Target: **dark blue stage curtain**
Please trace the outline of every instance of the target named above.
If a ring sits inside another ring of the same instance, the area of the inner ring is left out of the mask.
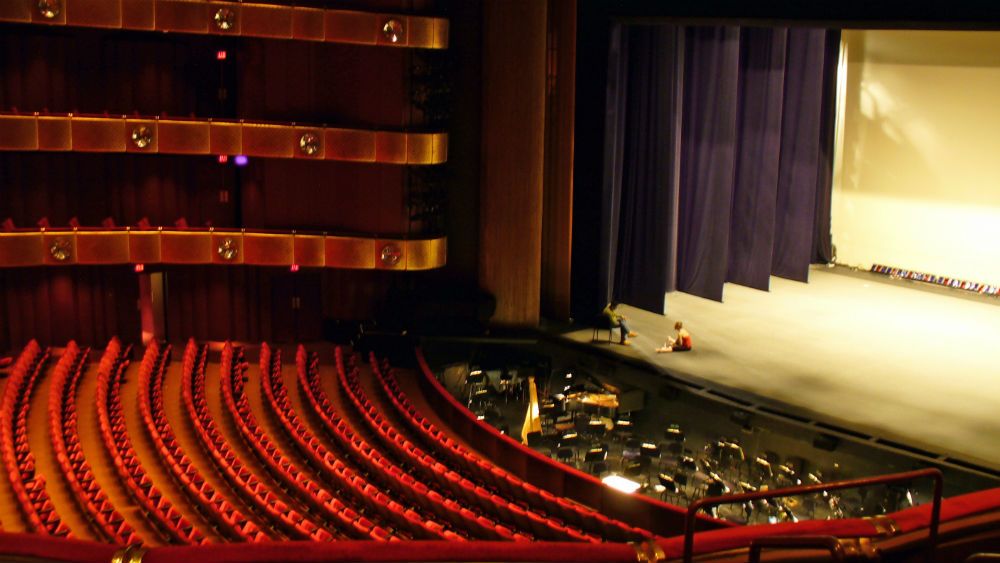
[[[617,265],[607,270],[606,286],[615,288],[616,299],[652,310],[662,310],[665,288],[672,283],[675,251],[670,230],[664,227],[676,222],[676,193],[671,152],[676,144],[673,109],[677,106],[673,98],[679,90],[675,89],[682,67],[675,64],[663,64],[664,58],[679,57],[683,31],[678,28],[638,26],[618,29],[621,33],[613,35],[612,49],[623,49],[620,66],[612,70],[621,78],[607,94],[623,101],[616,108],[628,109],[620,115],[609,112],[610,127],[619,119],[624,119],[624,134],[616,139],[614,150],[609,152],[607,166],[617,167],[622,172],[605,178],[606,201],[612,201],[615,209],[606,225],[609,241],[615,241],[608,248],[608,263]]]
[[[835,78],[839,32],[817,29],[658,26],[619,26],[612,31],[608,78],[605,165],[604,279],[601,283],[609,297],[655,312],[662,312],[664,292],[676,289],[719,301],[726,281],[766,290],[770,274],[806,282],[810,262],[830,260],[829,226]]]

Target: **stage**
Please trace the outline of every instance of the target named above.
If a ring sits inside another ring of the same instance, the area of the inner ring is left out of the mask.
[[[809,425],[827,424],[862,434],[856,437],[871,442],[894,442],[992,469],[1000,469],[1000,418],[997,414],[1000,403],[1000,299],[966,297],[956,290],[922,289],[918,284],[840,268],[813,267],[808,285],[772,277],[770,293],[727,283],[722,304],[675,291],[667,296],[667,317],[624,305],[620,308],[637,334],[628,348],[615,344],[600,342],[592,345],[635,359],[641,359],[679,379],[749,402],[749,411],[761,408],[787,412]],[[694,350],[686,353],[656,354],[678,319],[693,335]],[[591,342],[590,328],[564,335],[577,342]]]

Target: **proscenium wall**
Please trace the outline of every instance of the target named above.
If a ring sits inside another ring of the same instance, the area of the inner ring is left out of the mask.
[[[873,262],[979,282],[1000,283],[1000,166],[1000,32],[970,32],[845,30],[843,36],[847,51],[846,73],[840,84],[842,136],[838,151],[832,198],[832,231],[839,264],[869,267]]]

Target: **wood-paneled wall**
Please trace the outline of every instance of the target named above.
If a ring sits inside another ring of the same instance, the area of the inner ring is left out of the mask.
[[[541,278],[541,313],[551,319],[565,322],[570,316],[570,285],[572,245],[572,219],[576,68],[576,22],[577,0],[549,0],[544,185]]]
[[[479,276],[481,286],[496,297],[497,303],[494,324],[512,326],[533,326],[539,323],[545,110],[546,21],[547,3],[530,0],[487,0],[483,6],[482,165]]]

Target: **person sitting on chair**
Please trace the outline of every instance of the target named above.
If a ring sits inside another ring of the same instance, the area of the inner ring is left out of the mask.
[[[636,336],[636,333],[631,331],[627,325],[625,315],[616,312],[619,303],[614,301],[609,303],[604,309],[602,313],[609,321],[611,327],[619,327],[621,335],[620,345],[628,345],[631,343],[626,338]]]
[[[688,351],[692,350],[692,339],[690,334],[687,330],[683,328],[683,322],[677,321],[674,327],[677,332],[676,337],[669,337],[663,347],[655,349],[657,353],[666,353]]]

